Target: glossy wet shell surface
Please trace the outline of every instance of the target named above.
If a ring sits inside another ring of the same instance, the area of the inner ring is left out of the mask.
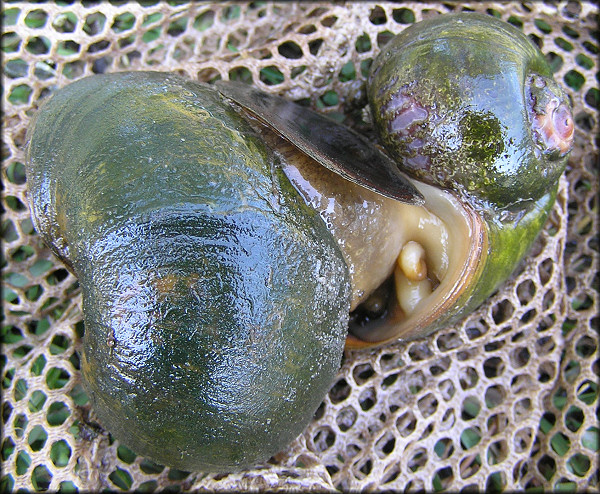
[[[564,113],[568,111],[566,96],[552,80],[552,73],[544,57],[522,33],[512,26],[487,15],[465,13],[434,18],[410,27],[387,44],[374,62],[369,79],[369,98],[374,120],[386,148],[412,176],[429,183],[457,190],[495,208],[520,207],[519,202],[538,200],[555,185],[566,164],[565,152],[555,152],[555,145],[540,137],[535,110],[530,89],[534,79],[541,83],[539,99],[547,95],[563,104],[559,113],[563,118],[557,124],[564,139],[573,139],[566,131]]]
[[[467,268],[457,279],[449,278],[430,296],[420,301],[420,310],[427,309],[419,318],[403,317],[401,312],[390,309],[388,319],[373,326],[381,339],[362,329],[355,331],[359,338],[374,343],[425,336],[459,320],[478,306],[513,272],[540,232],[554,203],[559,179],[572,146],[573,120],[567,96],[553,79],[551,69],[538,49],[516,28],[489,15],[462,13],[431,18],[409,27],[385,45],[372,66],[368,82],[368,95],[375,126],[386,149],[404,171],[419,181],[450,192],[458,201],[455,213],[462,211],[482,240],[464,246],[474,250],[457,256]],[[427,197],[425,207],[433,207],[434,197]],[[447,249],[458,249],[456,240]],[[437,215],[446,215],[448,211],[437,211]]]
[[[82,370],[95,412],[105,427],[130,448],[158,462],[186,470],[230,471],[267,460],[303,430],[328,390],[340,364],[349,311],[349,285],[346,264],[318,214],[304,205],[277,165],[274,155],[215,90],[170,75],[155,73],[127,73],[87,78],[57,92],[43,107],[29,136],[28,185],[38,230],[75,272],[82,286],[85,329]]]

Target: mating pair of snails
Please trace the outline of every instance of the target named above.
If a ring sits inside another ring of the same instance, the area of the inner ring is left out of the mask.
[[[113,73],[85,78],[55,92],[38,112],[28,134],[27,174],[30,206],[37,230],[56,255],[80,278],[85,326],[82,372],[93,408],[104,426],[134,451],[166,465],[186,470],[229,471],[254,466],[282,449],[302,431],[329,389],[338,369],[345,345],[355,347],[426,335],[472,311],[510,274],[540,231],[552,206],[572,141],[573,123],[566,95],[557,85],[543,56],[520,31],[494,18],[477,14],[446,15],[410,26],[388,44],[373,63],[367,86],[373,122],[387,155],[354,132],[307,109],[239,84],[223,82],[211,86],[156,72]]]

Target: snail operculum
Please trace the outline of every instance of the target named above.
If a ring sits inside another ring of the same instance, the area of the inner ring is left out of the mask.
[[[303,152],[333,172],[354,183],[385,196],[410,204],[422,204],[423,198],[407,178],[403,175],[394,162],[362,136],[351,129],[337,124],[324,116],[274,95],[264,93],[245,84],[228,81],[217,81],[216,86],[221,93],[231,99],[256,116],[272,130],[286,139]]]

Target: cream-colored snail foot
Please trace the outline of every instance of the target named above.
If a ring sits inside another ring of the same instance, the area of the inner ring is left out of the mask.
[[[404,275],[411,281],[420,281],[425,279],[427,275],[426,252],[422,245],[414,241],[409,241],[404,246],[401,251],[397,261]]]
[[[433,290],[432,283],[427,277],[426,252],[422,245],[414,241],[409,241],[403,247],[398,258],[394,272],[394,276],[397,300],[401,308],[407,316],[413,313],[418,306],[420,302],[431,294]]]

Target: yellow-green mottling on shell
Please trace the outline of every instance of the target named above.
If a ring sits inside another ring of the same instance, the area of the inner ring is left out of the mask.
[[[104,427],[127,446],[159,463],[185,470],[235,471],[264,461],[290,443],[306,426],[328,390],[339,367],[345,341],[349,308],[348,270],[336,244],[317,214],[302,202],[278,166],[278,159],[215,89],[167,74],[139,72],[101,75],[83,79],[56,92],[41,108],[29,133],[27,173],[30,203],[37,231],[79,278],[82,289],[85,330],[81,370],[94,411]]]
[[[382,328],[357,327],[353,332],[361,340],[377,345],[393,339],[427,335],[460,319],[477,307],[510,275],[529,249],[542,228],[555,201],[559,178],[564,170],[572,144],[574,127],[568,98],[552,77],[551,69],[542,54],[525,35],[516,28],[489,15],[464,13],[439,16],[410,26],[385,45],[373,64],[368,82],[368,97],[375,127],[386,150],[396,160],[403,171],[418,181],[451,191],[479,227],[471,247],[478,260],[449,291],[448,297],[419,320],[392,317],[380,324]]]
[[[464,13],[440,16],[411,26],[390,41],[374,61],[369,78],[368,95],[375,124],[388,152],[399,162],[404,170],[418,180],[455,190],[489,208],[518,211],[545,195],[556,184],[566,165],[566,155],[572,144],[573,126],[567,96],[552,78],[552,71],[544,56],[523,33],[511,25],[488,15]]]

